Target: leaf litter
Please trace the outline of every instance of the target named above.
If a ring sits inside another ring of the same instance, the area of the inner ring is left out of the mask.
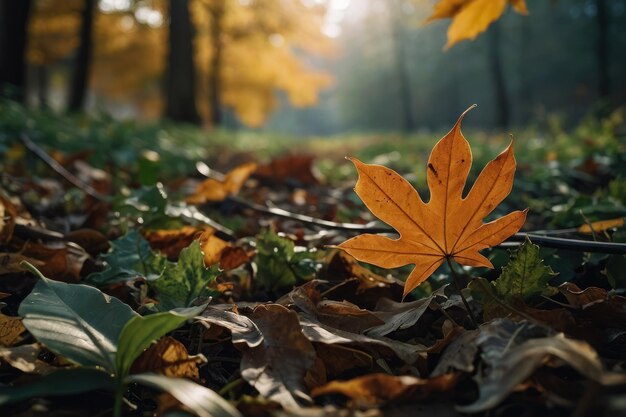
[[[0,194],[2,268],[0,274],[2,298],[0,365],[4,372],[0,386],[0,410],[11,415],[30,409],[28,398],[53,398],[100,391],[124,415],[134,415],[125,401],[144,413],[180,410],[200,416],[278,415],[359,415],[375,406],[383,416],[398,413],[501,413],[516,406],[522,414],[561,415],[572,412],[613,416],[626,411],[618,399],[626,393],[626,302],[622,288],[609,286],[620,281],[616,255],[596,259],[570,256],[555,249],[549,259],[531,239],[510,252],[508,260],[496,262],[503,250],[491,250],[520,229],[527,214],[522,209],[483,224],[486,218],[510,192],[515,168],[512,145],[487,165],[467,194],[462,195],[470,173],[471,151],[461,132],[461,118],[450,132],[435,146],[425,169],[431,198],[427,204],[407,181],[390,169],[353,160],[359,174],[355,190],[374,215],[394,228],[401,236],[355,234],[369,229],[372,215],[350,198],[346,188],[329,189],[314,169],[312,156],[285,155],[268,163],[244,163],[223,176],[202,168],[211,178],[137,188],[104,204],[65,209],[66,228],[40,214],[50,207],[42,195],[38,211],[21,204],[14,189]],[[589,223],[590,230],[607,236],[624,225],[619,219]],[[571,264],[573,283],[554,272],[557,258]],[[61,193],[67,185],[52,180],[45,193]],[[93,183],[110,181],[109,175],[82,175]],[[80,161],[80,172],[97,172],[85,161]],[[47,407],[73,408],[71,404],[52,402]],[[258,209],[270,199],[277,206]],[[454,260],[465,266],[461,271],[448,261]],[[103,193],[113,190],[105,183],[99,185]],[[581,395],[592,388],[594,397]],[[585,227],[572,233],[589,233]]]

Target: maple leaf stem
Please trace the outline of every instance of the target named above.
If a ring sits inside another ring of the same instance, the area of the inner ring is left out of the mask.
[[[449,257],[447,255],[446,260],[452,275],[455,287],[461,298],[474,328],[478,328],[477,322],[467,301],[462,292],[461,286],[459,282],[459,278],[457,274]]]

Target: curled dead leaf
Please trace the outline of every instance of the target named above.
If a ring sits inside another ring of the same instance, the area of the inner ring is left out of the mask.
[[[152,372],[171,377],[190,378],[188,379],[199,380],[199,372],[198,365],[206,362],[206,358],[201,355],[190,356],[186,348],[182,343],[171,337],[167,336],[160,339],[156,343],[152,345],[136,359],[132,366],[131,371],[133,373]]]

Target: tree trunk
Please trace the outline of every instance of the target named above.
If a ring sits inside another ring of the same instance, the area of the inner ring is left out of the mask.
[[[598,93],[600,98],[604,99],[608,99],[610,95],[609,55],[609,14],[607,0],[596,0],[597,18],[596,20],[598,33],[597,36],[597,61],[599,78],[598,81]]]
[[[390,1],[388,4],[390,19],[390,26],[392,37],[396,76],[399,98],[401,109],[401,118],[402,130],[405,132],[410,132],[415,130],[415,123],[412,108],[412,98],[409,74],[407,70],[406,59],[404,24],[402,15],[401,4],[396,1]]]
[[[488,56],[495,97],[496,111],[496,118],[495,122],[497,127],[504,129],[508,128],[510,120],[510,112],[509,107],[510,103],[505,80],[501,57],[501,45],[500,22],[495,22],[489,30],[488,35],[489,40],[488,51]]]
[[[519,123],[523,125],[529,122],[532,116],[533,104],[532,87],[529,72],[530,66],[526,64],[530,61],[530,48],[532,32],[531,33],[530,19],[524,18],[521,23],[519,55],[519,62],[517,67],[520,72],[519,77],[519,91],[517,107],[519,110]]]
[[[0,96],[5,96],[24,102],[26,97],[25,91],[26,89],[26,49],[28,17],[31,6],[31,0],[0,0]]]
[[[49,84],[48,69],[46,65],[37,65],[35,68],[36,86],[39,108],[48,108],[48,98]]]
[[[167,73],[165,83],[166,107],[165,116],[174,121],[198,124],[200,120],[195,103],[195,69],[193,55],[193,31],[188,6],[188,0],[170,0],[169,49],[167,64]]]
[[[222,37],[224,9],[224,1],[218,0],[209,7],[209,12],[211,16],[210,38],[213,51],[210,61],[209,76],[209,98],[211,109],[211,123],[213,127],[219,127],[224,123],[221,100],[221,73],[223,52]]]
[[[75,59],[73,76],[70,83],[70,88],[68,104],[69,111],[81,111],[84,107],[89,78],[89,72],[92,60],[93,38],[93,31],[94,13],[96,4],[96,0],[84,0],[84,7],[82,13],[82,22],[80,32],[80,42]]]

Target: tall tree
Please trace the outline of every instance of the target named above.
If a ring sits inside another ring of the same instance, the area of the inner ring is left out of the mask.
[[[72,111],[79,111],[83,109],[85,101],[89,79],[90,68],[92,60],[94,15],[96,3],[96,0],[84,0],[84,7],[81,15],[80,42],[76,54],[74,65],[74,71],[70,83],[70,88],[68,104],[68,109]]]
[[[0,0],[0,95],[5,94],[10,89],[14,89],[12,97],[21,101],[25,101],[25,94],[26,82],[25,78],[26,68],[26,49],[28,17],[31,6],[31,0]]]
[[[169,46],[165,84],[166,107],[165,116],[174,121],[193,123],[199,123],[200,119],[195,102],[195,70],[193,48],[193,30],[190,18],[188,0],[169,0],[170,17],[168,42]]]
[[[488,63],[493,83],[494,95],[496,110],[496,117],[495,124],[500,128],[505,129],[509,126],[510,118],[510,102],[507,89],[501,55],[501,41],[500,22],[496,20],[488,31]]]
[[[223,36],[225,9],[225,0],[213,0],[207,7],[210,17],[210,22],[209,33],[211,46],[212,51],[209,64],[209,78],[208,82],[210,114],[210,122],[212,126],[217,127],[223,123],[223,118],[221,92],[221,74],[223,63]]]

